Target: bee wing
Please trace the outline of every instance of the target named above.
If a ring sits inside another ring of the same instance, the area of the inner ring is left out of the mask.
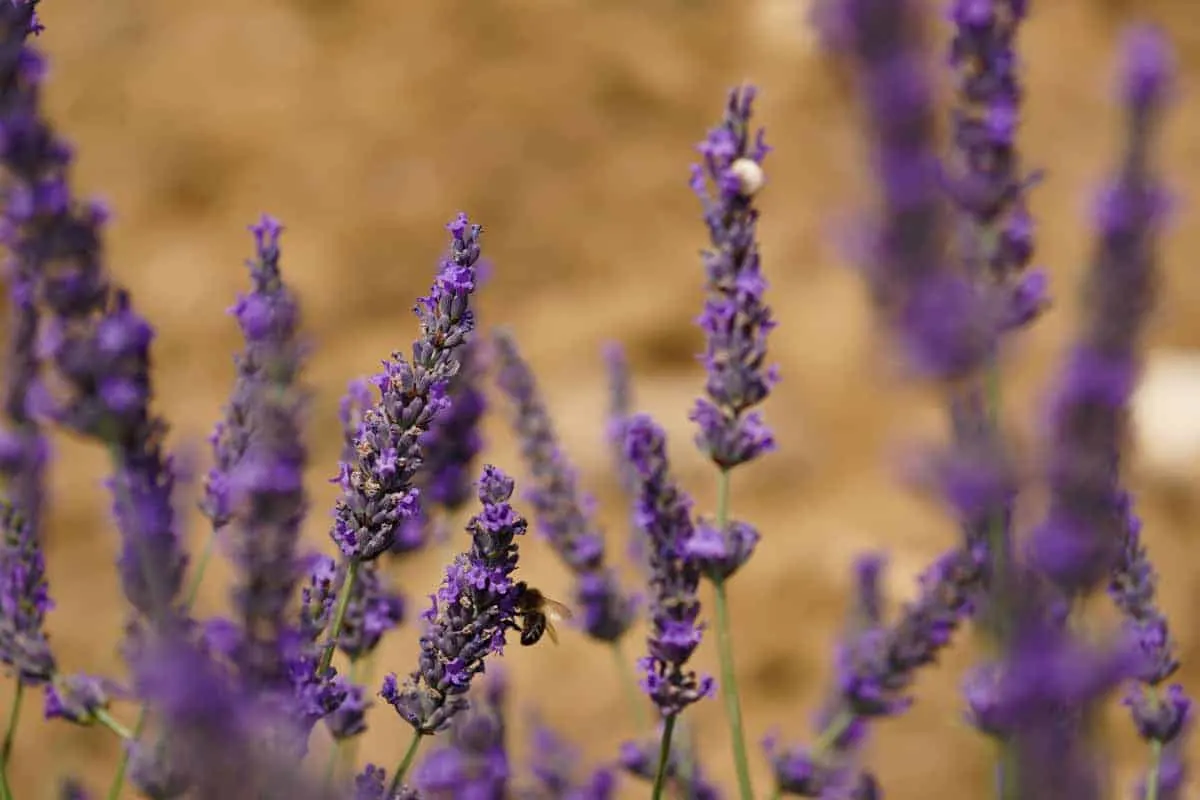
[[[544,606],[547,616],[555,619],[567,621],[571,620],[574,616],[573,612],[569,607],[562,603],[548,598],[544,598]]]
[[[545,631],[553,644],[557,645],[559,640],[556,629],[551,621],[547,618],[546,622]]]

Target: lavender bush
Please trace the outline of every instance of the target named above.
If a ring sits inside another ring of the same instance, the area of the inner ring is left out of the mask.
[[[923,13],[917,0],[831,0],[821,5],[829,44],[853,65],[878,197],[855,248],[878,315],[914,377],[938,389],[949,420],[949,443],[929,455],[928,472],[962,536],[921,574],[913,599],[893,613],[882,600],[883,557],[867,553],[856,566],[853,612],[833,652],[833,677],[807,746],[765,740],[774,786],[754,788],[733,658],[727,586],[753,554],[761,534],[734,516],[729,474],[768,456],[776,444],[761,409],[779,378],[767,352],[773,319],[756,233],[767,146],[753,119],[755,89],[734,88],[691,176],[709,238],[701,259],[706,298],[697,320],[705,342],[694,410],[695,444],[716,470],[716,508],[702,514],[671,470],[665,428],[634,408],[634,383],[619,344],[608,349],[612,463],[630,504],[630,552],[645,586],[623,586],[590,498],[559,439],[535,375],[509,331],[479,332],[474,312],[483,229],[461,214],[450,222],[447,254],[415,312],[420,327],[409,352],[395,351],[374,378],[352,384],[340,411],[343,447],[329,534],[336,556],[306,550],[299,533],[311,507],[303,481],[311,416],[301,309],[287,281],[280,223],[266,215],[254,226],[249,290],[231,309],[245,341],[223,417],[216,425],[201,506],[211,530],[195,560],[185,552],[175,507],[187,472],[162,446],[168,423],[153,411],[153,329],[103,264],[104,209],[76,197],[70,185],[71,150],[42,112],[37,0],[0,0],[0,151],[9,325],[0,452],[0,656],[15,686],[0,752],[0,800],[24,798],[7,779],[14,741],[39,689],[47,719],[103,728],[123,745],[108,789],[46,785],[63,797],[121,797],[128,787],[147,798],[613,798],[620,792],[720,798],[686,733],[688,709],[720,693],[727,713],[737,797],[879,798],[885,793],[862,749],[875,720],[901,715],[914,703],[913,680],[970,624],[990,645],[962,688],[966,720],[996,745],[994,794],[1002,798],[1101,798],[1107,786],[1098,714],[1118,692],[1146,749],[1144,776],[1131,793],[1152,800],[1183,797],[1191,700],[1171,679],[1179,665],[1121,463],[1142,338],[1158,280],[1156,251],[1169,195],[1153,161],[1156,132],[1173,90],[1170,51],[1161,32],[1139,27],[1125,36],[1122,71],[1123,145],[1096,208],[1096,238],[1077,332],[1051,392],[1042,475],[1021,467],[998,417],[1007,339],[1047,310],[1048,276],[1030,267],[1036,241],[1027,199],[1040,174],[1024,171],[1015,142],[1022,98],[1015,39],[1028,10],[1025,0],[953,0],[948,59],[955,89],[949,149],[941,145]],[[63,674],[43,624],[53,604],[41,542],[50,431],[57,427],[102,446],[111,460],[107,485],[121,545],[116,567],[130,611],[120,639],[127,675]],[[529,764],[516,763],[508,749],[509,688],[498,668],[508,647],[552,637],[556,608],[521,572],[527,526],[520,504],[528,501],[533,527],[573,574],[578,647],[609,647],[646,735],[586,769],[562,734],[537,724]],[[424,547],[474,503],[463,544],[417,619],[388,580],[387,563]],[[491,370],[510,410],[527,476],[519,483],[497,466],[479,466],[485,377]],[[370,708],[391,708],[412,732],[392,767],[355,763],[353,744],[374,720]],[[212,554],[227,555],[235,571],[228,616],[203,620],[192,605]],[[420,632],[418,662],[370,685],[369,667],[381,638],[404,623]],[[1049,499],[1038,524],[1018,529],[1016,504],[1040,487]],[[689,659],[711,635],[720,657],[720,676],[699,675]],[[1122,623],[1110,630],[1083,612],[1105,588]],[[331,760],[313,766],[308,742],[320,722],[336,743]],[[630,630],[644,611],[649,633],[639,644]],[[703,581],[713,587],[711,613],[700,600]]]

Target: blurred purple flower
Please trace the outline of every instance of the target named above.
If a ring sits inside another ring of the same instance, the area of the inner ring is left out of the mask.
[[[499,364],[499,385],[513,405],[513,423],[532,485],[525,495],[533,506],[539,533],[548,541],[561,560],[576,576],[575,598],[582,614],[584,631],[597,640],[607,642],[618,641],[633,621],[633,602],[621,590],[614,572],[605,562],[605,543],[593,517],[594,500],[579,489],[576,472],[559,444],[550,416],[529,365],[524,361],[511,334],[501,331],[496,334],[496,348]]]
[[[425,798],[432,800],[493,800],[509,797],[511,770],[506,746],[505,701],[507,688],[501,675],[491,675],[482,685],[469,709],[456,717],[450,727],[445,746],[430,753],[414,771],[412,782]]]

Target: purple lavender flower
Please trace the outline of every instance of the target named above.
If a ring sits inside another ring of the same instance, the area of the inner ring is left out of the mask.
[[[367,730],[366,712],[373,704],[365,695],[364,687],[349,684],[346,696],[338,708],[325,718],[325,724],[332,738],[336,741],[341,741],[352,738],[361,734]]]
[[[226,544],[238,571],[233,600],[242,634],[236,659],[244,681],[257,686],[276,686],[288,675],[281,641],[289,636],[288,606],[303,568],[297,553],[307,499],[302,478],[307,461],[302,421],[310,393],[299,383],[304,347],[298,337],[300,318],[297,299],[283,281],[279,266],[281,225],[266,215],[252,229],[256,242],[256,258],[248,262],[254,290],[239,298],[232,310],[245,338],[245,348],[236,359],[238,377],[224,417],[212,437],[216,466],[209,472],[204,507],[217,533],[229,527]]]
[[[693,165],[691,186],[702,202],[712,250],[703,252],[708,298],[698,322],[706,337],[706,350],[702,360],[707,371],[706,396],[697,401],[690,418],[698,424],[697,445],[724,471],[743,464],[774,448],[774,440],[760,413],[752,410],[762,403],[778,379],[776,367],[767,365],[767,335],[776,325],[763,299],[767,283],[761,272],[756,229],[758,214],[752,199],[763,182],[762,163],[769,149],[764,142],[762,129],[752,134],[749,121],[756,89],[745,87],[730,91],[723,125],[714,129],[699,147],[705,165]]]
[[[526,494],[534,508],[539,532],[576,577],[575,599],[582,614],[584,631],[602,642],[616,642],[625,632],[633,621],[633,602],[621,592],[615,573],[605,562],[605,544],[593,518],[594,500],[579,489],[576,472],[559,444],[550,416],[529,365],[523,360],[512,334],[503,331],[496,333],[496,350],[500,367],[498,382],[513,405],[513,424],[520,442],[522,455],[534,486]]]
[[[577,748],[559,736],[539,719],[535,719],[532,730],[530,752],[530,768],[534,781],[530,787],[516,795],[523,800],[613,800],[616,796],[616,775],[610,767],[600,767],[582,778],[579,764],[580,756]]]
[[[413,783],[428,800],[495,800],[508,797],[511,771],[506,744],[505,699],[507,689],[503,677],[493,674],[484,684],[478,698],[466,712],[456,717],[450,728],[447,745],[428,755],[413,774]]]
[[[839,41],[853,57],[866,114],[866,126],[881,194],[880,218],[866,252],[867,275],[877,304],[900,342],[911,366],[937,378],[957,378],[975,372],[992,351],[996,314],[976,287],[947,261],[948,219],[936,142],[936,117],[931,78],[924,66],[922,14],[914,0],[840,0]]]
[[[639,524],[646,532],[650,547],[651,585],[652,589],[651,630],[648,640],[650,655],[639,662],[644,672],[643,687],[664,718],[678,715],[688,706],[713,692],[715,684],[710,676],[699,676],[685,666],[700,643],[704,626],[699,621],[700,605],[697,595],[701,572],[687,556],[686,543],[692,537],[691,499],[682,492],[669,473],[665,433],[648,415],[635,415],[627,422],[625,443],[626,457],[637,472],[636,492]]]
[[[1033,254],[1034,223],[1027,204],[1027,191],[1041,176],[1023,176],[1015,143],[1023,91],[1017,75],[1016,34],[1027,13],[1027,0],[954,0],[949,13],[956,29],[948,58],[956,79],[958,103],[953,112],[954,144],[953,175],[949,178],[952,195],[963,216],[962,255],[969,271],[977,279],[1004,294],[1001,303],[1006,310],[1000,324],[1005,328],[1026,326],[1047,306],[1047,276],[1040,270],[1023,274]]]
[[[1137,29],[1127,38],[1123,98],[1128,112],[1126,152],[1112,184],[1101,197],[1099,212],[1099,240],[1085,287],[1082,327],[1060,375],[1051,410],[1048,476],[1051,508],[1031,541],[1031,554],[1038,567],[1066,593],[1087,592],[1108,577],[1119,559],[1125,525],[1119,481],[1119,454],[1138,365],[1137,354],[1157,281],[1156,248],[1166,206],[1165,191],[1148,161],[1153,137],[1165,107],[1171,74],[1167,45],[1152,29]]]
[[[425,459],[418,480],[423,505],[434,504],[453,514],[463,507],[471,497],[471,477],[476,459],[483,448],[480,424],[486,410],[486,397],[482,390],[483,352],[476,339],[463,346],[459,356],[461,367],[447,385],[448,408],[438,416],[421,440],[421,449]]]
[[[77,674],[46,685],[45,692],[44,715],[46,719],[60,719],[80,725],[90,725],[96,721],[96,712],[107,710],[110,700],[105,682],[101,679],[86,674]]]
[[[613,462],[620,485],[625,493],[632,496],[637,479],[636,471],[625,455],[625,432],[633,407],[633,391],[629,365],[623,348],[618,343],[611,343],[603,349],[608,381],[608,394],[609,400],[606,439],[610,444],[613,454]],[[628,547],[628,556],[649,579],[648,546],[645,532],[637,522],[637,510],[633,508]]]
[[[509,503],[515,483],[496,467],[485,466],[477,491],[482,509],[467,525],[473,541],[470,552],[459,555],[446,571],[444,579],[424,617],[428,624],[420,642],[419,665],[401,686],[393,673],[386,677],[380,695],[420,734],[429,735],[446,729],[455,716],[469,706],[466,696],[474,676],[484,671],[486,656],[502,652],[507,632],[516,628],[516,587],[511,576],[517,567],[518,551],[515,537],[525,533],[526,522]]]
[[[69,429],[105,444],[113,455],[115,474],[110,484],[123,541],[119,568],[125,595],[144,618],[163,618],[178,593],[186,560],[173,524],[171,464],[160,449],[166,423],[150,413],[149,349],[153,334],[149,325],[133,311],[126,293],[113,285],[104,271],[100,231],[106,216],[100,206],[80,204],[72,195],[68,179],[72,152],[41,115],[40,84],[45,71],[42,57],[24,42],[27,35],[39,31],[34,3],[0,4],[0,159],[11,179],[5,188],[2,238],[49,314],[41,346],[53,366],[60,391],[52,393],[44,383],[33,393],[40,410]]]
[[[17,509],[6,503],[0,505],[0,615],[0,662],[14,670],[22,684],[35,686],[50,680],[55,670],[55,663],[43,625],[45,615],[52,606],[45,574],[45,559],[31,524]]]
[[[62,781],[59,787],[57,796],[59,800],[88,800],[90,796],[82,784],[71,777]]]
[[[1106,645],[1088,641],[1070,631],[1061,615],[1053,613],[1053,595],[1033,581],[1035,576],[1022,575],[1012,616],[1013,628],[1007,651],[999,661],[985,664],[970,675],[966,691],[971,721],[984,732],[1003,740],[1012,754],[1016,768],[1006,772],[1005,779],[1017,781],[1015,786],[1005,789],[1022,798],[1098,798],[1103,796],[1101,755],[1094,750],[1090,728],[1101,702],[1122,682],[1135,675],[1141,666],[1139,652],[1126,641]]]
[[[429,295],[419,301],[415,309],[421,323],[421,336],[413,343],[411,363],[398,353],[384,363],[384,371],[372,380],[381,393],[379,403],[365,412],[356,442],[354,458],[342,463],[340,473],[342,492],[335,511],[335,523],[331,536],[347,558],[369,562],[389,550],[402,523],[416,511],[417,493],[412,484],[422,464],[420,440],[447,406],[446,383],[459,371],[459,350],[467,342],[475,324],[469,301],[476,285],[475,266],[480,254],[478,239],[482,229],[461,215],[448,226],[451,236],[451,251]]]

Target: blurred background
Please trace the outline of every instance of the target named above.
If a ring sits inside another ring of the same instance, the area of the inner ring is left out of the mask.
[[[698,353],[704,230],[686,182],[695,144],[720,117],[727,88],[746,79],[762,87],[758,116],[774,146],[762,199],[762,249],[779,326],[771,342],[784,379],[766,408],[782,448],[735,478],[732,508],[765,534],[758,555],[731,585],[737,657],[758,788],[767,792],[768,770],[755,743],[772,728],[789,740],[810,739],[810,713],[822,695],[856,554],[875,549],[889,554],[888,590],[897,604],[912,594],[915,574],[957,536],[945,514],[898,483],[895,457],[903,447],[943,436],[943,416],[934,396],[899,382],[882,354],[858,280],[840,261],[834,234],[863,199],[864,172],[849,83],[814,43],[802,0],[218,0],[205,2],[54,0],[43,4],[50,69],[47,103],[61,131],[78,145],[77,189],[112,204],[107,262],[160,332],[156,346],[158,406],[174,424],[174,444],[200,452],[231,384],[237,329],[225,312],[247,283],[243,262],[253,248],[246,227],[266,210],[284,221],[284,270],[301,297],[314,349],[310,541],[324,547],[338,444],[336,404],[347,383],[413,338],[412,300],[426,289],[446,241],[443,224],[461,208],[486,225],[484,247],[495,268],[482,296],[484,323],[512,326],[541,378],[563,439],[600,503],[615,558],[624,555],[627,517],[604,445],[603,343],[616,340],[629,349],[638,403],[667,425],[681,478],[710,509],[715,476],[692,449],[687,411],[702,382]],[[1110,88],[1119,29],[1133,14],[1162,21],[1176,39],[1185,83],[1159,158],[1185,196],[1200,185],[1200,6],[1180,0],[1055,0],[1038,4],[1022,38],[1029,98],[1022,139],[1026,164],[1049,172],[1032,199],[1040,224],[1038,262],[1052,271],[1058,308],[1015,344],[1006,376],[1006,417],[1018,442],[1035,445],[1045,382],[1071,329],[1077,278],[1089,254],[1088,200],[1114,156],[1119,126]],[[1194,352],[1200,353],[1200,226],[1187,205],[1163,250],[1166,283],[1152,337],[1156,351],[1135,473],[1152,554],[1162,573],[1162,599],[1182,644],[1183,682],[1200,693],[1200,655],[1192,610],[1200,599],[1196,450],[1188,437],[1200,419]],[[122,614],[99,450],[65,439],[57,441],[48,561],[56,606],[49,623],[62,668],[121,674],[114,643]],[[961,723],[958,682],[975,655],[968,635],[942,665],[921,675],[912,713],[879,725],[868,755],[891,798],[985,797],[990,746]],[[516,648],[505,658],[513,683],[514,748],[523,753],[526,711],[535,708],[597,763],[639,731],[625,715],[609,653],[567,631],[559,647]],[[47,798],[59,774],[78,773],[97,791],[107,787],[116,747],[110,735],[39,721],[27,712],[13,760],[19,796]],[[727,788],[734,784],[721,705],[710,701],[691,714],[704,765]],[[409,733],[388,708],[377,708],[359,758],[393,765]],[[540,541],[530,539],[524,553],[526,574],[553,596],[570,596],[568,578]],[[418,602],[437,585],[440,553],[408,561],[393,577]],[[1111,727],[1123,789],[1146,755],[1117,711]],[[416,633],[408,628],[386,640],[375,673],[412,669]],[[488,423],[489,459],[521,475],[500,405]],[[223,608],[227,571],[220,562],[205,579],[201,612]],[[715,673],[716,653],[708,641],[699,659]],[[644,645],[640,629],[627,641],[631,659]],[[204,536],[203,520],[191,516],[192,542]],[[622,796],[645,796],[645,788],[628,781]],[[116,707],[115,716],[132,723],[134,707]]]

